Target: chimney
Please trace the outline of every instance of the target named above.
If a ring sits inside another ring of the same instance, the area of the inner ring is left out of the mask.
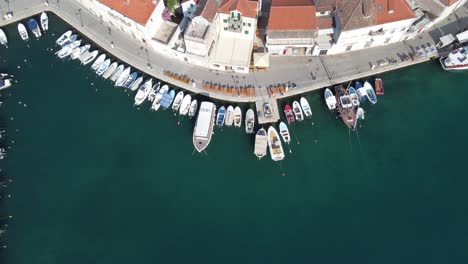
[[[390,1],[392,0],[387,0],[387,9],[389,14],[391,14],[395,11],[391,8]]]

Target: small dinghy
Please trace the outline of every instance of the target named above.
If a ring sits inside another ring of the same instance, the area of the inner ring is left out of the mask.
[[[122,86],[125,88],[129,89],[132,85],[135,80],[136,82],[137,76],[138,78],[138,73],[135,71],[131,73],[125,81]]]
[[[242,119],[242,112],[240,107],[238,106],[236,106],[234,112],[234,118],[232,119],[234,119],[233,123],[234,121],[234,126],[237,127],[241,127]]]
[[[47,31],[48,31],[48,17],[46,13],[44,12],[42,12],[40,18],[41,27],[44,32]]]
[[[180,107],[181,103],[183,99],[184,95],[183,91],[179,91],[175,97],[174,101],[172,105],[172,110],[174,111],[178,111]]]
[[[348,93],[350,98],[353,105],[354,106],[359,106],[360,103],[359,98],[355,89],[356,88],[351,87],[348,89]]]
[[[384,87],[382,79],[378,78],[376,78],[375,81],[375,86],[376,94],[379,95],[384,95]]]
[[[82,64],[85,65],[86,65],[90,63],[97,57],[98,53],[98,51],[96,50],[92,52],[89,55],[83,59]]]
[[[102,64],[106,58],[106,54],[101,54],[92,65],[91,68],[92,70],[96,71]]]
[[[297,121],[303,121],[304,119],[303,113],[300,105],[297,101],[294,101],[292,105],[293,111],[294,114]]]
[[[264,128],[262,128],[258,130],[255,137],[255,141],[254,154],[260,159],[265,156],[267,152],[268,142],[267,134]]]
[[[226,113],[225,122],[226,126],[231,126],[233,125],[234,117],[234,110],[233,106],[229,105],[226,111]]]
[[[364,88],[366,92],[366,96],[367,98],[372,104],[376,104],[377,102],[377,97],[373,88],[370,83],[366,81],[363,88]]]
[[[158,83],[154,84],[147,98],[148,101],[153,102],[160,88],[160,82],[156,82]]]
[[[221,106],[218,111],[216,121],[216,125],[222,127],[224,125],[226,110],[227,109],[223,106]]]
[[[295,120],[294,115],[292,109],[290,105],[286,104],[284,108],[284,113],[288,123],[289,124],[293,123]]]
[[[191,100],[191,96],[190,94],[186,94],[183,99],[181,103],[181,105],[179,109],[179,115],[183,116],[188,114],[190,108]]]
[[[283,160],[285,156],[279,136],[276,130],[272,125],[268,129],[268,144],[270,152],[271,157],[273,161],[278,161]]]
[[[189,112],[188,114],[190,118],[194,117],[196,113],[198,107],[198,103],[196,99],[195,99],[191,102]]]
[[[154,100],[153,101],[151,108],[151,110],[157,111],[160,107],[161,106],[161,102],[164,96],[168,91],[169,90],[169,86],[167,85],[163,85],[159,90]]]
[[[143,85],[141,85],[136,94],[135,97],[134,101],[135,101],[134,105],[139,105],[143,103],[146,99],[150,92],[152,87],[152,80],[150,77],[150,79],[146,81]]]
[[[29,40],[29,36],[25,26],[23,25],[25,24],[20,23],[19,22],[17,26],[18,30],[18,31],[22,40],[24,41],[28,41]]]
[[[99,77],[100,76],[107,70],[111,63],[111,60],[110,59],[106,59],[100,66],[96,71],[96,73]]]
[[[132,68],[128,67],[124,69],[124,70],[120,75],[115,82],[115,86],[118,87],[122,87],[125,82],[129,76],[130,74],[131,69]]]
[[[140,86],[143,81],[143,77],[138,77],[135,81],[130,87],[130,90],[133,91],[137,90],[139,86]],[[160,84],[159,81],[158,84]]]
[[[124,70],[124,67],[126,67],[122,64],[120,65],[116,68],[114,72],[110,78],[111,83],[112,82],[115,82],[120,76]]]
[[[8,47],[8,40],[3,30],[1,28],[0,31],[0,45],[2,45],[6,47],[7,49]]]
[[[366,101],[367,97],[366,89],[364,88],[360,82],[356,82],[355,87],[360,103],[364,103],[362,102]]]
[[[282,138],[285,143],[289,144],[291,140],[289,132],[287,125],[283,122],[280,122],[279,127],[280,134]]]
[[[325,101],[329,110],[331,111],[336,109],[337,103],[336,97],[333,95],[332,91],[328,88],[325,89],[324,95]]]
[[[72,35],[72,31],[70,30],[64,33],[56,40],[56,44],[62,46],[63,46],[68,39]]]
[[[41,33],[41,29],[40,31],[39,25],[35,19],[31,18],[32,19],[29,19],[27,23],[29,30],[31,30],[35,36],[36,38],[40,38],[42,34]]]
[[[164,109],[168,109],[172,103],[174,99],[175,95],[175,91],[174,90],[170,90],[170,91],[166,93],[163,97],[161,101],[161,107]]]
[[[86,51],[88,51],[91,46],[90,44],[85,44],[87,45],[84,45],[78,48],[79,49],[74,49],[73,53],[71,54],[70,59],[77,59]]]
[[[312,111],[308,102],[306,98],[305,97],[301,97],[300,100],[300,104],[306,118],[307,117],[312,117]]]
[[[246,113],[245,121],[245,125],[246,133],[248,134],[252,134],[254,130],[255,122],[255,114],[253,110],[252,109],[248,109],[248,110]]]
[[[118,63],[117,62],[113,62],[108,68],[102,75],[103,78],[106,79],[107,79],[114,73],[118,66]]]

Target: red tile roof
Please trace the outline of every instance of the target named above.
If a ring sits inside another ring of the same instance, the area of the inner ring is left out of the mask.
[[[247,17],[256,18],[257,17],[258,7],[258,2],[255,0],[224,0],[220,6],[219,8],[219,12],[221,13],[228,14],[232,11],[239,11],[242,15],[243,16]]]
[[[316,10],[311,0],[272,0],[271,5],[269,18],[268,23],[268,30],[312,30],[316,29],[316,22],[315,18]]]
[[[441,2],[447,6],[450,6],[459,1],[457,0],[440,0]]]
[[[211,23],[216,15],[218,11],[219,5],[218,0],[199,0],[197,8],[195,12],[194,16],[200,16],[204,18]]]
[[[399,21],[408,19],[415,18],[415,14],[409,5],[405,0],[375,0],[376,10],[376,20],[377,24],[382,24]]]
[[[126,17],[142,25],[146,25],[146,24],[154,10],[157,4],[153,4],[152,0],[99,0],[99,2],[118,12]]]

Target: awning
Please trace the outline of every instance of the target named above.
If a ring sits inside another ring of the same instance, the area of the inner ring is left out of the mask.
[[[254,53],[254,66],[257,67],[261,68],[265,68],[269,67],[269,54],[267,53]]]

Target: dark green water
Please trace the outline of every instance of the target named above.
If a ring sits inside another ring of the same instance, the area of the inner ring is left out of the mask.
[[[464,86],[468,74],[443,72],[435,62],[382,75],[387,91],[376,106],[366,105],[366,119],[357,133],[349,134],[344,125],[327,111],[319,93],[306,95],[314,111],[313,119],[292,128],[301,144],[292,143],[292,151],[281,165],[287,176],[282,178],[280,167],[268,158],[258,161],[253,154],[253,139],[239,129],[217,130],[206,155],[194,155],[191,140],[193,121],[183,120],[178,127],[176,118],[169,111],[150,113],[148,103],[140,110],[133,107],[133,98],[75,62],[57,60],[49,49],[64,26],[51,17],[51,32],[39,41],[31,40],[28,48],[18,37],[15,26],[6,28],[10,41],[10,49],[0,48],[0,71],[15,74],[19,82],[11,89],[2,93],[3,105],[0,110],[9,133],[10,151],[7,160],[1,163],[5,176],[15,180],[6,192],[13,196],[5,201],[1,211],[14,216],[3,239],[8,247],[1,250],[2,263],[14,264],[133,263],[417,263],[466,263],[468,259],[468,211],[466,161],[468,127],[464,113],[468,91]]]

